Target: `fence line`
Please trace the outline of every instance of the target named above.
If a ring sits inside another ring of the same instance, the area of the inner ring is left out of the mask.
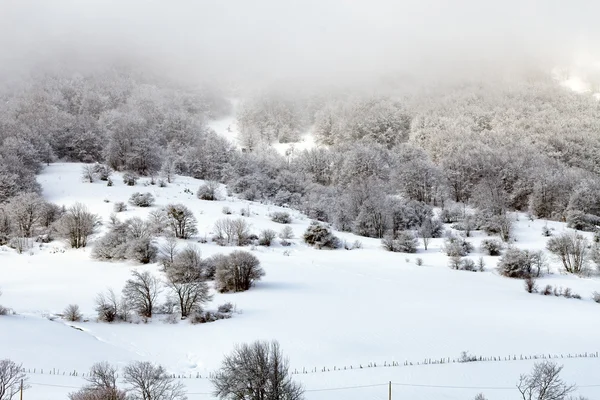
[[[436,365],[473,362],[499,362],[533,360],[569,359],[580,358],[600,358],[600,352],[583,352],[585,353],[551,354],[546,354],[495,356],[476,356],[465,354],[458,358],[427,358],[421,361],[405,361],[401,363],[396,361],[379,363],[373,362],[355,365],[326,367],[296,368],[290,372],[294,375],[333,372],[374,368],[406,367],[428,365]],[[85,378],[89,374],[86,372],[80,372],[76,370],[62,370],[54,368],[45,370],[42,368],[23,368],[23,372],[35,375],[55,375]],[[196,373],[180,374],[170,374],[171,377],[178,379],[210,379],[213,375],[212,371],[205,374]]]
[[[474,356],[466,354],[458,358],[441,358],[437,359],[431,358],[427,358],[421,361],[405,361],[402,363],[396,361],[379,363],[373,362],[364,365],[360,364],[357,366],[352,365],[348,366],[318,367],[295,369],[291,373],[295,375],[343,371],[371,368],[378,368],[401,367],[428,365],[435,365],[474,362],[503,362],[512,361],[535,360],[567,359],[580,358],[599,358],[599,352],[589,352],[570,354],[545,354],[496,356]]]

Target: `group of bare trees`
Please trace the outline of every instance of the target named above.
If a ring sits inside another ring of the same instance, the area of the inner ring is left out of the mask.
[[[131,363],[124,368],[121,380],[125,386],[124,388],[119,387],[118,369],[106,362],[97,363],[92,366],[86,379],[87,384],[81,389],[68,395],[70,400],[180,400],[186,400],[186,391],[184,385],[169,374],[163,366],[153,364],[149,362],[136,361]]]
[[[98,294],[96,301],[96,309],[99,320],[106,322],[121,320],[129,320],[132,312],[144,319],[152,318],[153,314],[159,305],[170,313],[178,312],[182,319],[199,316],[203,311],[203,305],[212,299],[208,282],[214,279],[214,288],[220,292],[239,292],[248,290],[265,275],[257,257],[247,251],[237,250],[227,255],[218,254],[204,259],[198,247],[191,244],[181,250],[174,238],[168,238],[159,249],[159,260],[164,270],[164,277],[159,277],[148,271],[133,270],[131,278],[126,282],[120,297],[112,290]],[[158,303],[165,288],[167,291],[167,299],[166,306]]]
[[[4,205],[0,203],[0,244],[9,244],[20,252],[26,249],[34,240],[46,242],[56,238],[64,239],[72,248],[86,247],[89,236],[95,233],[100,222],[99,218],[88,210],[86,206],[80,203],[76,203],[69,207],[61,207],[45,201],[36,193],[24,193],[14,197]]]
[[[267,342],[258,341],[248,344],[238,345],[223,361],[221,366],[211,377],[215,396],[223,400],[262,400],[266,399],[281,400],[303,400],[305,388],[292,380],[288,360],[283,354],[277,341]],[[126,366],[119,380],[117,368],[106,362],[100,362],[93,365],[86,378],[87,384],[79,390],[68,395],[71,400],[182,400],[187,399],[185,386],[168,373],[163,366],[144,361],[135,361]],[[520,376],[516,388],[523,400],[575,400],[571,395],[576,389],[576,385],[566,383],[560,376],[563,367],[551,361],[535,363],[531,372]],[[0,400],[11,400],[23,389],[28,389],[28,378],[21,365],[9,360],[0,360]],[[485,400],[484,394],[477,394],[475,400]],[[578,399],[585,400],[581,395]],[[125,387],[120,386],[121,381]]]

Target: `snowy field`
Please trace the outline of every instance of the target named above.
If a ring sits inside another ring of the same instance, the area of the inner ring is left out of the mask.
[[[318,372],[295,375],[307,387],[306,399],[387,399],[387,383],[392,380],[395,398],[426,399],[467,399],[482,391],[491,400],[517,398],[514,386],[520,374],[530,371],[532,360],[403,366],[406,360],[415,363],[428,359],[458,358],[462,351],[487,357],[504,357],[512,355],[595,353],[600,350],[600,306],[590,299],[592,292],[600,290],[600,279],[562,275],[557,261],[552,259],[552,274],[539,279],[537,284],[569,287],[584,298],[579,300],[525,293],[522,281],[502,277],[494,270],[498,257],[485,257],[486,272],[455,271],[448,268],[448,258],[441,251],[442,239],[433,239],[428,250],[409,255],[383,251],[379,240],[335,232],[350,243],[360,239],[364,248],[352,250],[314,250],[298,240],[311,221],[292,210],[295,240],[291,247],[258,247],[251,250],[260,260],[267,275],[248,292],[235,294],[216,294],[208,308],[230,301],[240,310],[231,319],[193,326],[184,320],[175,325],[161,322],[159,317],[148,323],[95,323],[94,300],[97,293],[113,287],[119,293],[132,269],[149,269],[161,275],[158,265],[141,266],[131,262],[108,263],[91,260],[92,243],[87,249],[73,250],[60,241],[39,245],[22,256],[7,247],[0,247],[0,303],[17,311],[17,315],[0,318],[0,357],[22,362],[34,384],[24,398],[35,400],[63,399],[82,384],[82,378],[69,376],[69,371],[85,372],[94,362],[105,360],[121,366],[132,360],[148,360],[165,365],[171,373],[193,377],[184,380],[192,399],[210,398],[211,383],[205,378],[237,343],[278,339],[294,370]],[[224,217],[222,207],[228,206],[238,218],[242,208],[251,210],[247,218],[255,234],[266,227],[280,232],[283,225],[270,221],[269,214],[282,208],[230,198],[216,202],[198,200],[194,195],[201,181],[179,176],[169,187],[145,186],[143,178],[136,187],[125,186],[117,173],[113,176],[114,186],[108,188],[104,182],[81,183],[79,164],[51,164],[39,177],[46,200],[63,205],[83,202],[106,222],[116,201],[126,201],[133,192],[151,192],[157,200],[152,208],[131,207],[118,217],[142,216],[169,203],[183,203],[193,210],[198,221],[199,235],[195,238],[210,237],[215,221]],[[600,358],[563,359],[565,380],[582,386],[578,392],[592,399],[600,398]],[[546,222],[556,233],[566,229],[563,223],[528,220],[524,214],[514,214],[516,246],[531,250],[544,249],[546,239],[541,233]],[[53,316],[72,303],[78,303],[89,322],[69,323]],[[235,250],[210,243],[197,243],[204,256]],[[478,244],[486,237],[478,231],[471,240],[477,250],[468,257],[479,258]],[[422,267],[415,264],[418,256],[424,261]],[[393,362],[401,366],[382,367]]]

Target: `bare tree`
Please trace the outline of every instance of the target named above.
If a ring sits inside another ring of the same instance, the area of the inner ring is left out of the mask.
[[[182,204],[168,204],[164,210],[167,216],[167,220],[174,235],[178,238],[186,239],[192,236],[198,232],[197,227],[197,221],[191,210]]]
[[[159,246],[158,250],[159,252],[159,261],[162,265],[165,270],[172,265],[178,252],[177,248],[178,244],[177,242],[177,238],[171,236],[167,237],[165,242]]]
[[[135,400],[185,400],[186,398],[184,385],[180,382],[176,382],[175,379],[168,375],[164,367],[147,362],[136,361],[125,367],[123,379],[125,383],[129,385],[128,392],[128,399]]]
[[[69,207],[64,215],[58,220],[57,230],[61,237],[67,239],[72,248],[77,248],[86,247],[88,239],[96,230],[100,223],[98,216],[89,212],[86,206],[81,203],[75,203],[73,206]]]
[[[96,311],[98,315],[98,320],[105,322],[112,322],[119,318],[121,312],[120,308],[121,304],[113,290],[109,289],[106,293],[99,293],[96,298],[95,302],[96,306]]]
[[[128,305],[140,315],[147,318],[151,318],[157,296],[160,292],[160,281],[148,271],[140,272],[135,269],[132,273],[133,278],[128,280],[123,290],[123,296]]]
[[[24,383],[23,388],[25,389],[30,387],[26,384],[28,378],[23,369],[21,364],[18,364],[11,360],[7,359],[0,360],[0,400],[11,400],[19,392],[22,380]]]
[[[262,278],[265,274],[264,270],[260,267],[260,261],[252,254],[246,251],[237,250],[221,260],[217,266],[215,276],[217,290],[221,292],[226,292],[230,291],[237,292],[248,290],[256,281]]]
[[[433,224],[431,219],[427,217],[419,227],[418,231],[419,235],[422,239],[425,251],[426,249],[427,251],[429,242],[433,235]]]
[[[80,321],[82,317],[79,306],[76,304],[69,304],[63,312],[63,315],[66,320],[69,321],[73,322]]]
[[[93,183],[96,177],[96,173],[95,170],[94,165],[90,164],[87,164],[82,167],[82,180],[85,182]]]
[[[44,201],[37,193],[24,193],[13,198],[8,204],[7,208],[16,234],[22,237],[28,238],[33,236],[41,221],[42,213],[44,206]]]
[[[277,342],[262,342],[258,341],[251,344],[244,344],[236,347],[233,353],[225,357],[221,367],[215,374],[211,380],[215,388],[214,395],[220,399],[243,400],[278,399],[293,400],[303,400],[304,388],[292,380],[289,371],[289,362],[283,355]]]
[[[192,263],[184,263],[175,261],[167,271],[167,287],[172,290],[177,299],[178,305],[182,318],[186,318],[191,314],[195,312],[201,311],[202,304],[210,300],[209,288],[204,279],[202,269]]]
[[[92,366],[87,377],[85,378],[88,384],[78,391],[69,395],[69,400],[125,400],[126,396],[125,391],[121,390],[117,387],[117,382],[118,376],[116,367],[112,366],[106,362],[99,362]]]
[[[559,236],[553,237],[547,242],[547,249],[559,258],[567,272],[577,274],[585,272],[589,258],[590,251],[587,239],[581,235],[574,232],[572,233],[564,233]]]
[[[559,366],[555,363],[550,361],[543,362],[534,364],[533,369],[529,375],[521,375],[517,387],[522,396],[522,400],[564,400],[568,398],[567,396],[575,390],[575,386],[566,384],[559,376],[563,367]]]

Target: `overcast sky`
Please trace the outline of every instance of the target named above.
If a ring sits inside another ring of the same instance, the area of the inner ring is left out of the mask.
[[[452,73],[495,66],[512,67],[535,64],[543,66],[571,62],[584,54],[590,54],[593,60],[598,53],[600,1],[588,0],[360,0],[191,0],[137,1],[119,0],[1,0],[0,8],[0,59],[5,71],[54,62],[95,65],[121,60],[167,71],[192,80],[218,76],[223,79],[261,80],[266,79],[355,79],[400,71],[438,73]]]

